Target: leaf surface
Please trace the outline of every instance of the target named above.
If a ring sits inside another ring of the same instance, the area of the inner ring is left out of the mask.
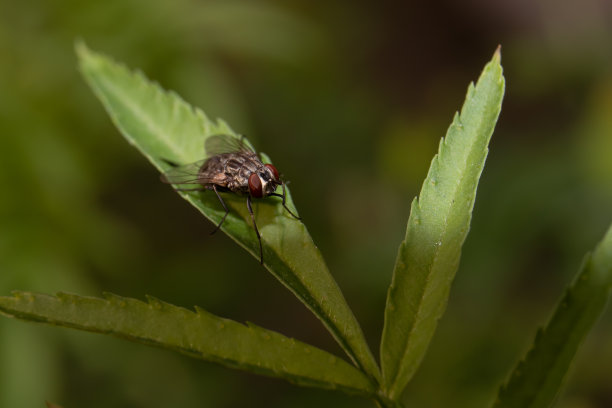
[[[128,69],[104,56],[91,51],[82,43],[76,45],[81,70],[87,81],[103,104],[113,121],[124,137],[142,153],[161,172],[169,170],[168,160],[177,164],[187,164],[204,158],[204,140],[216,134],[228,134],[238,137],[223,120],[212,121],[200,110],[189,105],[172,92],[166,92],[157,85],[148,81],[141,73],[132,73]],[[270,197],[254,202],[254,211],[262,239],[265,267],[288,288],[319,318],[356,365],[376,381],[380,376],[378,367],[368,346],[359,325],[303,223],[291,217],[282,206],[280,199]],[[243,197],[225,194],[224,199],[231,211],[221,228],[225,233],[259,260],[259,244]],[[181,195],[217,226],[225,212],[213,192],[182,192]],[[287,189],[287,205],[297,214],[289,191]],[[266,162],[268,156],[262,155]]]
[[[283,378],[301,385],[338,389],[346,392],[368,395],[373,393],[371,384],[367,377],[351,364],[329,353],[317,348],[251,324],[244,325],[234,321],[218,317],[196,307],[195,312],[150,298],[148,303],[133,299],[107,294],[105,299],[60,293],[56,296],[15,291],[13,296],[0,297],[0,311],[12,317],[82,330],[101,333],[176,351],[194,357],[270,376]]]
[[[405,238],[400,246],[386,303],[385,320],[381,345],[381,361],[384,384],[388,398],[397,400],[422,360],[439,320],[445,309],[451,284],[459,263],[461,249],[469,228],[477,185],[488,151],[488,144],[498,118],[504,93],[504,81],[498,50],[484,69],[476,85],[470,84],[461,113],[456,115],[440,145],[438,154],[434,157],[418,198],[413,201]]]
[[[588,254],[579,273],[562,298],[548,324],[537,332],[531,349],[513,371],[507,383],[500,388],[497,399],[493,405],[497,408],[534,408],[551,406],[560,391],[572,361],[580,345],[604,310],[612,289],[612,225],[593,253]]]

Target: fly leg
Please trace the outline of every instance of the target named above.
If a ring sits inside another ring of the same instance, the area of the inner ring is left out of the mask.
[[[220,222],[217,226],[211,233],[211,235],[217,232],[220,228],[224,222],[229,212],[229,210],[221,197],[218,192],[216,185],[212,184],[212,188],[223,207],[225,211],[225,213]]]
[[[298,220],[301,220],[301,218],[293,213],[286,205],[286,196],[285,185],[284,183],[280,184],[282,185],[283,194],[272,193],[270,195],[282,198],[282,204],[283,206],[291,216]]]
[[[259,242],[260,252],[260,262],[262,266],[263,264],[263,249],[262,244],[261,237],[256,224],[254,213],[252,209],[251,201],[251,197],[249,194],[247,197],[247,207],[251,217],[254,229],[256,233]]]

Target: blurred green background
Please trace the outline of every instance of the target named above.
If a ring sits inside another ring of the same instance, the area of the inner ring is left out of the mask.
[[[599,241],[612,218],[612,4],[607,0],[426,2],[268,1],[21,0],[0,3],[0,294],[16,289],[47,292],[65,291],[98,296],[104,291],[142,299],[146,293],[186,308],[196,304],[218,315],[259,324],[341,354],[320,323],[252,258],[222,234],[208,235],[214,227],[158,179],[156,171],[123,140],[77,71],[73,43],[80,37],[91,47],[135,67],[214,117],[221,117],[272,157],[290,183],[295,203],[364,329],[373,350],[378,349],[385,298],[396,251],[404,233],[411,200],[417,194],[434,152],[468,88],[500,43],[507,84],[506,96],[478,193],[473,222],[447,310],[421,369],[406,390],[407,407],[483,407],[494,398],[496,387],[528,347],[537,327],[545,321],[588,250]],[[113,338],[4,319],[0,319],[0,407],[43,407],[46,399],[66,407],[371,407],[373,403],[326,391],[299,388],[280,380],[264,378]],[[612,314],[608,311],[588,338],[577,359],[559,407],[612,407]]]

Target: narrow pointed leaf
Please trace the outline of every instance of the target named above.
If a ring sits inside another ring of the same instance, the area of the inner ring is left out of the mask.
[[[534,408],[551,406],[560,391],[572,361],[580,345],[603,311],[610,296],[612,285],[612,225],[592,254],[588,254],[576,279],[566,291],[547,326],[538,331],[531,349],[513,371],[507,384],[501,387],[496,401],[493,406],[497,408]]]
[[[498,51],[484,69],[476,85],[470,84],[461,113],[456,115],[439,147],[439,151],[433,160],[419,197],[413,201],[405,238],[400,247],[387,300],[381,350],[382,373],[387,395],[392,399],[398,398],[420,363],[446,305],[451,283],[459,263],[461,248],[468,231],[478,182],[488,150],[488,144],[499,114],[504,91],[504,80]]]
[[[251,324],[245,325],[231,320],[217,317],[197,307],[195,312],[150,298],[148,303],[137,300],[108,294],[105,299],[79,296],[61,293],[56,296],[21,292],[15,292],[11,297],[0,297],[0,311],[12,317],[54,325],[107,334],[137,342],[177,351],[190,356],[249,371],[280,378],[302,385],[342,390],[346,392],[369,395],[373,393],[371,384],[367,377],[351,364],[325,351]]]
[[[83,44],[78,44],[77,49],[82,73],[125,138],[146,156],[152,164],[161,171],[168,170],[167,160],[180,164],[186,164],[204,158],[204,140],[208,137],[219,133],[236,135],[223,120],[211,121],[201,110],[193,108],[172,92],[167,92],[149,81],[140,73],[134,73],[106,57],[91,51]],[[366,343],[361,329],[304,225],[290,216],[283,207],[279,199],[269,198],[255,202],[254,209],[263,244],[265,267],[300,299],[322,322],[354,362],[375,380],[380,375],[375,361]],[[224,197],[230,209],[230,213],[223,225],[222,230],[237,243],[259,259],[259,245],[243,198],[228,194]],[[219,223],[224,213],[223,209],[213,193],[192,192],[180,194],[215,224]],[[295,208],[288,191],[287,206]]]

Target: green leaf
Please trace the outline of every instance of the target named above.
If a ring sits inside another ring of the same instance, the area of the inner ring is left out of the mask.
[[[105,299],[79,296],[61,293],[56,296],[15,291],[12,297],[0,297],[0,311],[16,318],[112,335],[133,341],[173,350],[194,357],[218,363],[227,366],[276,377],[280,377],[301,385],[343,390],[350,393],[370,395],[374,392],[371,383],[365,375],[349,363],[325,351],[251,324],[244,325],[228,319],[217,317],[197,307],[195,312],[150,298],[148,303],[133,299],[107,294]]]
[[[588,254],[579,273],[572,284],[566,291],[546,327],[538,331],[531,348],[524,358],[513,371],[506,385],[501,387],[496,401],[493,406],[499,408],[519,407],[524,408],[550,407],[559,393],[571,363],[581,343],[602,313],[609,298],[612,287],[612,225],[593,253]]]
[[[488,151],[487,147],[499,114],[504,92],[504,81],[498,50],[484,69],[476,85],[470,84],[461,113],[456,115],[439,147],[439,151],[433,160],[419,197],[413,201],[405,238],[399,249],[391,285],[388,292],[381,349],[381,361],[384,384],[388,398],[397,400],[423,358],[438,322],[445,309],[451,283],[459,263],[461,248],[468,231],[478,182]]]
[[[167,92],[149,81],[140,73],[134,73],[106,57],[91,51],[83,44],[77,44],[81,70],[87,81],[105,107],[115,124],[126,139],[145,155],[154,166],[163,172],[169,167],[163,159],[184,164],[204,158],[204,140],[211,135],[223,133],[237,136],[222,120],[212,121],[200,110],[193,108],[172,92]],[[361,329],[335,281],[329,272],[320,253],[303,223],[291,217],[283,207],[279,199],[269,198],[254,203],[254,209],[263,244],[265,267],[300,299],[322,322],[354,362],[373,379],[378,379],[380,375],[377,365],[367,345]],[[221,229],[237,243],[259,259],[259,245],[243,198],[227,194],[225,198],[231,211]],[[225,213],[213,193],[179,193],[216,225]],[[287,191],[287,206],[294,208],[289,191]]]

